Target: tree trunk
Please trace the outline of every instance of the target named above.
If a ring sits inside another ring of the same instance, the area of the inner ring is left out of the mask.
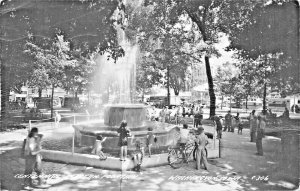
[[[216,102],[215,104],[216,100],[216,97],[214,92],[214,88],[213,79],[212,77],[210,65],[209,58],[208,56],[205,56],[205,61],[206,71],[208,82],[209,88],[210,104],[210,118],[214,116],[215,116]]]
[[[40,88],[38,88],[38,97],[41,98],[42,96],[42,89]]]
[[[54,86],[52,83],[51,97],[51,119],[53,116],[53,102],[54,90]]]
[[[10,90],[6,76],[7,72],[6,70],[7,68],[5,67],[3,62],[1,62],[1,125],[1,130],[5,130],[7,128],[8,116],[8,109],[9,96]]]
[[[267,92],[266,94],[267,87],[267,83],[265,82],[264,86],[263,99],[263,114],[266,115],[266,108],[267,110],[266,103],[266,96]]]
[[[174,87],[174,92],[175,96],[178,96],[179,94],[179,89],[175,88]]]
[[[221,111],[223,107],[223,102],[224,96],[222,94],[221,107]]]
[[[248,95],[246,95],[246,111],[248,108]]]
[[[168,64],[167,69],[167,104],[169,108],[170,105],[170,68]]]

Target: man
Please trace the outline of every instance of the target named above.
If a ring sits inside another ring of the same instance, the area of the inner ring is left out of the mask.
[[[42,188],[46,188],[50,186],[43,184],[41,176],[42,172],[42,158],[40,153],[41,149],[41,143],[42,135],[38,133],[38,129],[36,128],[32,128],[26,140],[25,151],[24,150],[25,160],[25,169],[24,176],[25,174],[24,185],[24,189],[27,190],[32,190],[34,185],[32,183],[31,175],[34,169],[38,176],[38,183],[37,187]]]
[[[265,121],[265,117],[263,116],[258,116],[258,121],[257,134],[256,141],[257,153],[255,154],[262,156],[263,156],[262,140],[263,136],[264,138],[264,133],[265,123],[266,125]]]
[[[163,108],[160,113],[160,118],[162,123],[165,123],[166,119],[166,110],[167,109]]]
[[[200,111],[197,111],[194,117],[194,127],[198,128],[198,125],[201,125],[201,116]]]
[[[255,142],[256,138],[256,134],[257,122],[257,116],[255,114],[256,111],[254,109],[250,114],[249,120],[250,122],[250,142]]]
[[[232,127],[232,118],[231,111],[227,111],[229,112],[225,115],[225,125],[224,130],[225,132],[228,128],[228,132],[233,130],[231,129]]]
[[[201,125],[198,129],[198,133],[200,134],[196,135],[195,143],[196,142],[198,146],[197,145],[196,156],[196,169],[199,170],[203,163],[204,167],[202,167],[206,170],[209,170],[207,169],[208,165],[207,158],[205,148],[208,143],[208,138],[204,133],[204,129]]]

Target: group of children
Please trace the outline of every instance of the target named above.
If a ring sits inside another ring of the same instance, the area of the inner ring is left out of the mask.
[[[145,155],[145,148],[142,140],[139,138],[132,135],[130,131],[127,127],[127,121],[122,121],[120,126],[117,132],[119,136],[118,146],[120,147],[120,160],[124,162],[127,156],[128,138],[131,137],[131,144],[135,144],[135,150],[131,154],[131,158],[134,163],[134,170],[140,171],[142,162]],[[180,131],[180,137],[178,142],[181,149],[181,152],[184,158],[184,151],[186,143],[192,140],[198,145],[196,155],[198,155],[197,159],[199,159],[196,164],[197,164],[197,169],[200,169],[200,166],[204,165],[203,168],[207,170],[207,158],[205,150],[205,147],[208,143],[208,137],[204,134],[204,130],[202,126],[199,127],[196,132],[196,136],[190,136],[191,134],[187,124],[184,124]],[[106,160],[107,156],[102,152],[102,143],[107,139],[98,134],[92,150],[92,154],[98,155],[100,160]],[[152,133],[152,128],[148,128],[148,131],[146,139],[146,148],[148,148],[148,156],[151,157],[152,153],[152,146],[157,140],[156,136]],[[132,141],[135,140],[135,143]]]
[[[135,144],[136,150],[130,154],[133,161],[135,166],[134,170],[139,171],[140,171],[140,167],[144,156],[145,156],[145,152],[143,143],[140,138],[133,139],[136,137],[133,135],[131,135],[131,133],[127,126],[126,120],[122,121],[120,126],[117,132],[119,134],[119,138],[118,145],[120,148],[120,161],[125,161],[125,160],[127,156],[128,138],[132,136],[131,143],[132,144]],[[92,154],[94,154],[98,155],[100,160],[106,160],[107,156],[102,152],[102,143],[107,139],[105,138],[104,138],[100,135],[98,135],[92,150]],[[148,131],[146,139],[146,146],[148,149],[148,156],[151,157],[152,152],[151,152],[153,144],[157,141],[157,139],[153,133],[152,128],[148,128]],[[133,143],[133,140],[136,140],[135,143]]]

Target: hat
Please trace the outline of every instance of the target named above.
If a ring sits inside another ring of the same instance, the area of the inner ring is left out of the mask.
[[[221,119],[217,116],[214,116],[214,120],[216,120],[216,121]]]
[[[199,131],[203,130],[202,131],[205,129],[201,126],[199,126],[197,130]]]
[[[199,126],[195,132],[197,136],[198,135],[202,133],[204,129],[201,125],[200,128]]]

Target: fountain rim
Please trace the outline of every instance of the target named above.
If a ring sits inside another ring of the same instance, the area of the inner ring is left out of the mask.
[[[146,108],[146,106],[142,104],[137,104],[125,103],[123,104],[105,104],[104,107],[107,108],[107,107],[112,108],[130,108],[128,109],[133,108]]]

